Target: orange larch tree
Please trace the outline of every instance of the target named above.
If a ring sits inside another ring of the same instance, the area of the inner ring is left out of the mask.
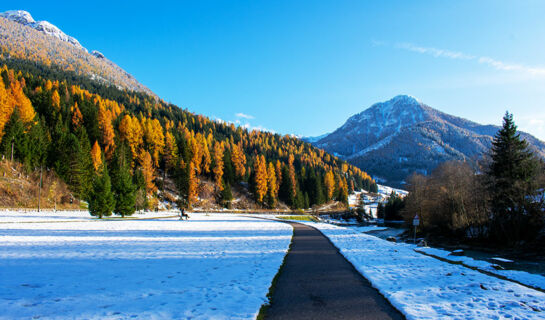
[[[28,98],[23,92],[21,83],[18,81],[13,81],[10,86],[11,94],[13,98],[13,102],[19,114],[20,120],[26,125],[27,129],[34,124],[34,119],[36,114],[30,100]]]
[[[273,208],[276,204],[276,200],[278,196],[278,187],[276,175],[275,170],[276,172],[275,167],[271,161],[268,165],[267,174],[268,196],[269,205]]]
[[[102,165],[102,154],[101,149],[97,141],[96,140],[91,150],[91,156],[93,164],[95,171],[99,171]]]
[[[72,116],[72,120],[71,118],[73,128],[79,128],[83,122],[83,117],[81,112],[78,106],[77,102],[75,102],[74,106],[71,107]]]
[[[219,141],[215,141],[217,142],[214,145],[214,149],[213,160],[214,158],[213,170],[215,185],[219,191],[223,190],[223,185],[222,181],[224,170],[224,161],[223,163],[224,150],[223,143]]]
[[[254,163],[255,183],[255,190],[256,194],[255,195],[257,202],[263,203],[264,197],[267,193],[268,189],[268,185],[267,168],[264,156],[262,155],[258,155]]]
[[[142,171],[144,178],[146,190],[147,195],[152,195],[157,189],[153,181],[155,176],[155,171],[153,165],[153,161],[151,156],[149,152],[145,151],[142,157],[141,162]]]
[[[332,199],[335,188],[335,179],[333,173],[334,172],[329,171],[325,174],[324,179],[324,183],[326,190],[326,200],[328,201]]]
[[[111,159],[115,150],[115,135],[112,123],[110,112],[109,113],[101,103],[99,107],[98,117],[99,127],[101,131],[101,141],[104,148],[104,153],[107,160]]]
[[[137,158],[142,145],[143,145],[143,131],[140,123],[137,118],[129,115],[125,115],[122,119],[119,125],[119,129],[120,135],[122,140],[127,142],[131,151],[132,156],[134,161]]]

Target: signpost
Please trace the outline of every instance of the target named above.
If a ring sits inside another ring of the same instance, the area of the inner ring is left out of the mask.
[[[414,232],[414,242],[416,245],[416,229],[419,225],[420,224],[420,220],[417,214],[416,214],[413,220]]]

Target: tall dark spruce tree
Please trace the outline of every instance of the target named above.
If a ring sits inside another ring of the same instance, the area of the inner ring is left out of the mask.
[[[506,112],[503,121],[503,127],[495,136],[492,144],[491,155],[492,162],[487,173],[489,180],[488,188],[491,196],[490,204],[491,214],[491,221],[490,236],[497,242],[513,244],[521,240],[527,240],[533,238],[543,225],[544,207],[543,199],[540,195],[543,191],[538,179],[542,165],[535,155],[529,150],[527,142],[520,138],[512,114]]]
[[[91,215],[96,216],[100,219],[105,216],[110,216],[115,208],[115,202],[114,195],[111,189],[111,181],[108,172],[106,164],[103,163],[101,167],[94,177],[92,185],[92,189],[89,195],[88,201],[89,205],[89,211]]]
[[[112,176],[113,180],[112,185],[112,191],[115,196],[115,205],[114,212],[123,217],[132,215],[135,211],[135,207],[136,189],[133,183],[130,168],[127,159],[129,157],[126,146],[124,145],[116,149],[112,163]]]

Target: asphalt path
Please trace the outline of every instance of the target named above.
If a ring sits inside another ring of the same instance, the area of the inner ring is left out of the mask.
[[[293,226],[294,232],[292,240],[291,249],[287,255],[271,296],[271,304],[265,314],[266,319],[371,319],[404,319],[403,315],[398,311],[356,270],[321,232],[314,228],[300,223],[288,222]]]

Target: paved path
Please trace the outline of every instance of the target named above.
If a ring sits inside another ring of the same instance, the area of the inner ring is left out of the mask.
[[[271,305],[266,314],[266,319],[383,319],[403,319],[404,317],[395,309],[389,303],[338,251],[324,235],[316,229],[302,224],[289,222],[294,228],[291,250],[286,256],[285,263],[277,280],[276,286],[271,299]]]

